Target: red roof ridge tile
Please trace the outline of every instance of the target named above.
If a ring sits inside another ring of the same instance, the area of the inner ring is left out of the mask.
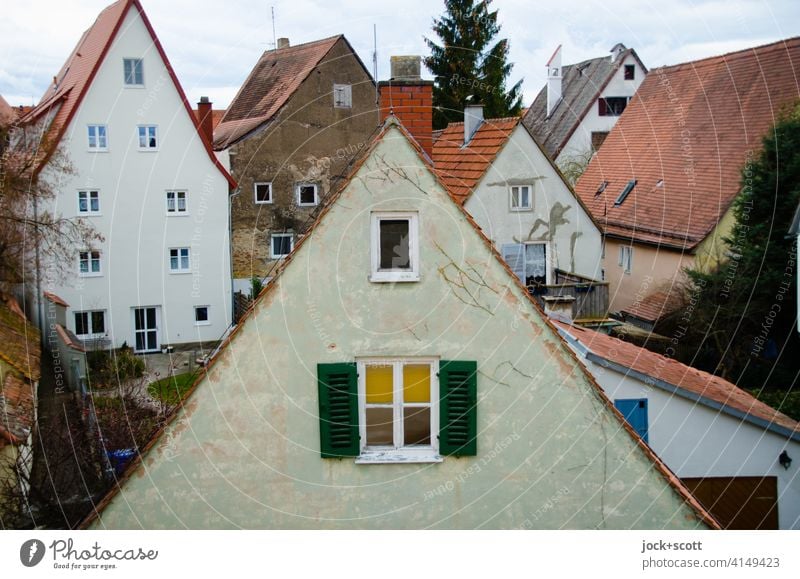
[[[752,56],[752,53],[766,54],[776,50],[786,50],[789,45],[796,45],[800,46],[800,36],[796,36],[781,40],[742,49],[732,51],[718,55],[709,56],[693,61],[686,61],[670,65],[666,65],[654,68],[653,71],[673,70],[688,67],[695,69],[711,65],[716,65],[720,60],[728,61]]]

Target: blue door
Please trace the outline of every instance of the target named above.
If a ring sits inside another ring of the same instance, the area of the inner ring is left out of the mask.
[[[641,399],[615,399],[614,404],[629,424],[645,442],[648,442],[648,401],[645,397]]]

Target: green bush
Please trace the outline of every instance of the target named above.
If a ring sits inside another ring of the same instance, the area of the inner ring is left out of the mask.
[[[130,347],[124,346],[119,349],[110,351],[100,350],[87,353],[87,359],[89,378],[92,387],[98,389],[112,387],[132,379],[142,377],[145,370],[145,364],[143,360],[135,355]]]
[[[749,392],[761,401],[776,409],[797,421],[800,421],[800,389],[785,391],[779,390],[759,391],[753,390]]]

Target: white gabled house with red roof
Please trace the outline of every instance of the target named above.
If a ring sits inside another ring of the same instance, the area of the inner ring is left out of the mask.
[[[102,347],[119,347],[125,342],[139,352],[157,351],[167,344],[208,343],[219,339],[232,321],[229,245],[229,194],[237,185],[215,157],[207,139],[203,137],[178,80],[138,0],[120,0],[103,10],[80,40],[38,105],[22,121],[36,130],[46,147],[40,174],[59,191],[51,210],[65,217],[86,219],[104,239],[91,247],[74,247],[74,262],[65,266],[66,275],[48,275],[49,264],[42,264],[41,290],[57,295],[68,305],[67,327],[83,340],[96,342]],[[70,175],[56,170],[50,162],[55,149],[64,153],[74,170]]]
[[[726,529],[800,529],[800,424],[730,382],[635,345],[604,334],[556,321],[556,325],[582,363],[634,429]]]

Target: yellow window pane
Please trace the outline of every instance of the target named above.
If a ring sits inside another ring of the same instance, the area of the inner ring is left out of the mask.
[[[416,403],[430,402],[430,364],[408,364],[403,367],[404,383],[404,402],[418,402]]]
[[[366,400],[367,404],[376,404],[387,403],[391,404],[393,401],[393,369],[391,365],[366,365]]]

